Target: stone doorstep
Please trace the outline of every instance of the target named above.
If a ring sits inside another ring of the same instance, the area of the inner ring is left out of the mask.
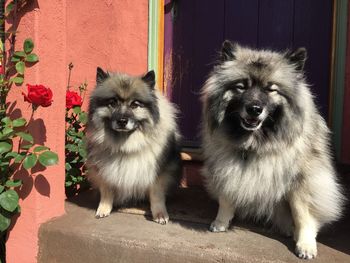
[[[66,215],[47,222],[41,226],[39,234],[39,248],[38,263],[62,263],[131,262],[164,262],[168,263],[185,262],[306,262],[297,258],[293,253],[294,243],[290,238],[285,238],[271,232],[253,224],[243,224],[235,221],[231,230],[226,233],[211,233],[207,231],[208,225],[215,216],[217,205],[199,188],[181,188],[168,202],[168,208],[171,220],[166,226],[157,224],[150,220],[148,205],[143,203],[135,208],[126,207],[113,212],[109,217],[102,219],[95,219],[94,215],[98,200],[98,195],[93,191],[88,191],[66,202]],[[350,225],[345,223],[350,221],[344,219],[319,237],[318,249],[320,254],[313,262],[331,263],[336,262],[343,263],[350,262]]]

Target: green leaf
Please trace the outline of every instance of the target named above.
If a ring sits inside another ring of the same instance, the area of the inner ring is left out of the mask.
[[[23,162],[23,167],[27,170],[28,170],[35,166],[37,162],[37,156],[34,154],[30,154],[26,156]]]
[[[5,153],[11,151],[12,147],[13,146],[9,143],[5,142],[0,142],[0,154]]]
[[[49,148],[45,146],[39,145],[41,146],[36,146],[33,151],[36,153],[39,152],[46,150],[49,150]]]
[[[82,124],[86,124],[87,122],[87,113],[86,112],[83,112],[79,113],[79,120]]]
[[[30,149],[33,145],[34,144],[29,143],[31,144],[21,144],[20,148],[26,150]]]
[[[6,180],[5,186],[8,187],[18,187],[22,185],[22,181],[20,180],[8,180],[7,182]]]
[[[4,189],[5,187],[2,185],[0,185],[0,194]]]
[[[22,154],[19,154],[15,157],[14,162],[17,163],[21,163],[22,161],[25,157],[26,156],[25,153],[20,153]]]
[[[79,153],[82,158],[86,158],[87,157],[87,153],[85,148],[84,147],[80,147],[79,149]]]
[[[5,155],[5,159],[9,158],[9,159],[17,157],[19,154],[16,152],[9,152]]]
[[[12,62],[16,62],[21,61],[21,58],[14,56],[12,56],[11,61]]]
[[[65,170],[68,171],[73,167],[68,163],[66,163],[65,166]]]
[[[17,208],[18,204],[19,197],[16,191],[15,191],[11,189],[10,190],[6,190],[6,191],[0,194],[0,206],[6,210],[10,212],[12,212]]]
[[[71,144],[67,144],[65,147],[66,149],[72,152],[78,152],[79,150],[77,145]]]
[[[34,143],[34,140],[31,134],[23,132],[17,132],[16,135],[20,137],[24,140],[29,142]]]
[[[20,118],[13,120],[13,124],[12,122],[13,127],[24,127],[22,126],[26,125],[27,121],[23,118]]]
[[[5,217],[0,211],[0,232],[4,232],[10,225],[11,221],[8,217]]]
[[[79,114],[81,112],[81,108],[82,107],[77,106],[73,107],[73,112],[77,114]]]
[[[10,134],[14,132],[14,131],[13,129],[9,127],[5,127],[2,131],[1,133],[1,137],[9,137]]]
[[[6,7],[6,14],[10,13],[13,9],[15,5],[14,1],[11,1]]]
[[[9,162],[7,161],[1,161],[0,163],[0,167],[8,167],[9,166]]]
[[[26,63],[27,62],[34,63],[39,61],[39,57],[34,53],[30,54],[25,58]]]
[[[20,61],[16,63],[15,67],[17,72],[23,75],[24,74],[25,66],[24,62],[22,61]]]
[[[32,39],[29,38],[25,40],[23,46],[23,48],[26,54],[27,52],[27,54],[31,53],[34,47],[34,43],[33,43]]]
[[[44,166],[49,166],[54,165],[58,163],[58,155],[55,153],[51,151],[45,151],[39,155],[39,162]]]
[[[15,51],[14,54],[15,57],[23,58],[26,57],[26,53],[23,51]]]
[[[72,185],[74,183],[70,181],[66,181],[65,183],[65,187],[68,187]]]
[[[16,76],[16,77],[10,79],[10,81],[11,81],[16,84],[23,84],[24,80],[24,78],[20,76]]]
[[[5,124],[7,126],[11,124],[11,119],[8,117],[4,117],[6,118],[1,119],[1,122]]]

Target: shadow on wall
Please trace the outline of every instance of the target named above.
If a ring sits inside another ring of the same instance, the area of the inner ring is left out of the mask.
[[[22,186],[18,190],[19,197],[23,200],[28,196],[32,190],[33,186],[40,194],[45,196],[50,197],[50,186],[48,181],[43,175],[38,173],[47,169],[38,162],[37,165],[31,169],[31,176],[23,167],[14,175],[14,179],[19,179],[23,182]],[[36,119],[31,119],[28,125],[28,128],[34,136],[35,143],[40,145],[44,145],[47,139],[46,134],[46,128],[44,122],[41,118]],[[21,118],[19,117],[23,116],[21,109],[16,108],[16,101],[9,105],[8,110],[9,114],[12,119]]]
[[[17,31],[19,25],[21,20],[25,14],[30,12],[34,10],[35,9],[39,9],[39,7],[38,0],[33,0],[31,1],[23,1],[25,2],[19,1],[21,3],[21,7],[20,5],[19,10],[15,17],[16,17],[16,20],[14,20],[10,18],[7,19],[6,22],[9,26],[8,31]]]

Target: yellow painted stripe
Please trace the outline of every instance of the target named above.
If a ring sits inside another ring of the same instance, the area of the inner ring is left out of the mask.
[[[163,93],[165,92],[164,87],[164,0],[159,0],[158,5],[158,56],[157,78],[158,87]]]

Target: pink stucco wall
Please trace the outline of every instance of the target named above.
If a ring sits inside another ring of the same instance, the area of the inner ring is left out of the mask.
[[[32,0],[20,22],[18,43],[28,37],[34,38],[35,46],[35,52],[40,56],[40,62],[26,71],[25,83],[48,85],[54,92],[54,102],[50,108],[39,108],[35,115],[36,122],[32,129],[35,135],[35,140],[43,143],[59,154],[60,164],[43,171],[37,171],[31,176],[22,172],[16,176],[22,179],[24,184],[20,191],[22,212],[10,234],[6,245],[8,263],[31,263],[36,262],[38,236],[37,235],[40,224],[64,213],[64,138],[65,90],[67,83],[67,71],[69,62],[74,62],[74,67],[71,84],[75,86],[86,80],[90,90],[94,87],[96,69],[98,65],[113,71],[124,71],[133,74],[141,74],[147,70],[148,0],[133,1],[129,0],[103,0],[99,1],[85,0],[78,1],[60,0]],[[17,102],[17,115],[20,111],[24,116],[29,117],[30,111],[28,104],[23,102],[21,91],[25,91],[24,87],[14,87],[10,95],[10,101]]]
[[[89,83],[88,90],[92,90],[95,82],[96,72],[96,67],[98,66],[111,71],[123,71],[132,74],[143,74],[147,69],[148,18],[148,0],[135,1],[131,0],[106,0],[100,1],[82,0],[80,1],[67,1],[67,49],[66,58],[67,62],[73,62],[74,66],[71,82],[75,87],[86,80]]]

